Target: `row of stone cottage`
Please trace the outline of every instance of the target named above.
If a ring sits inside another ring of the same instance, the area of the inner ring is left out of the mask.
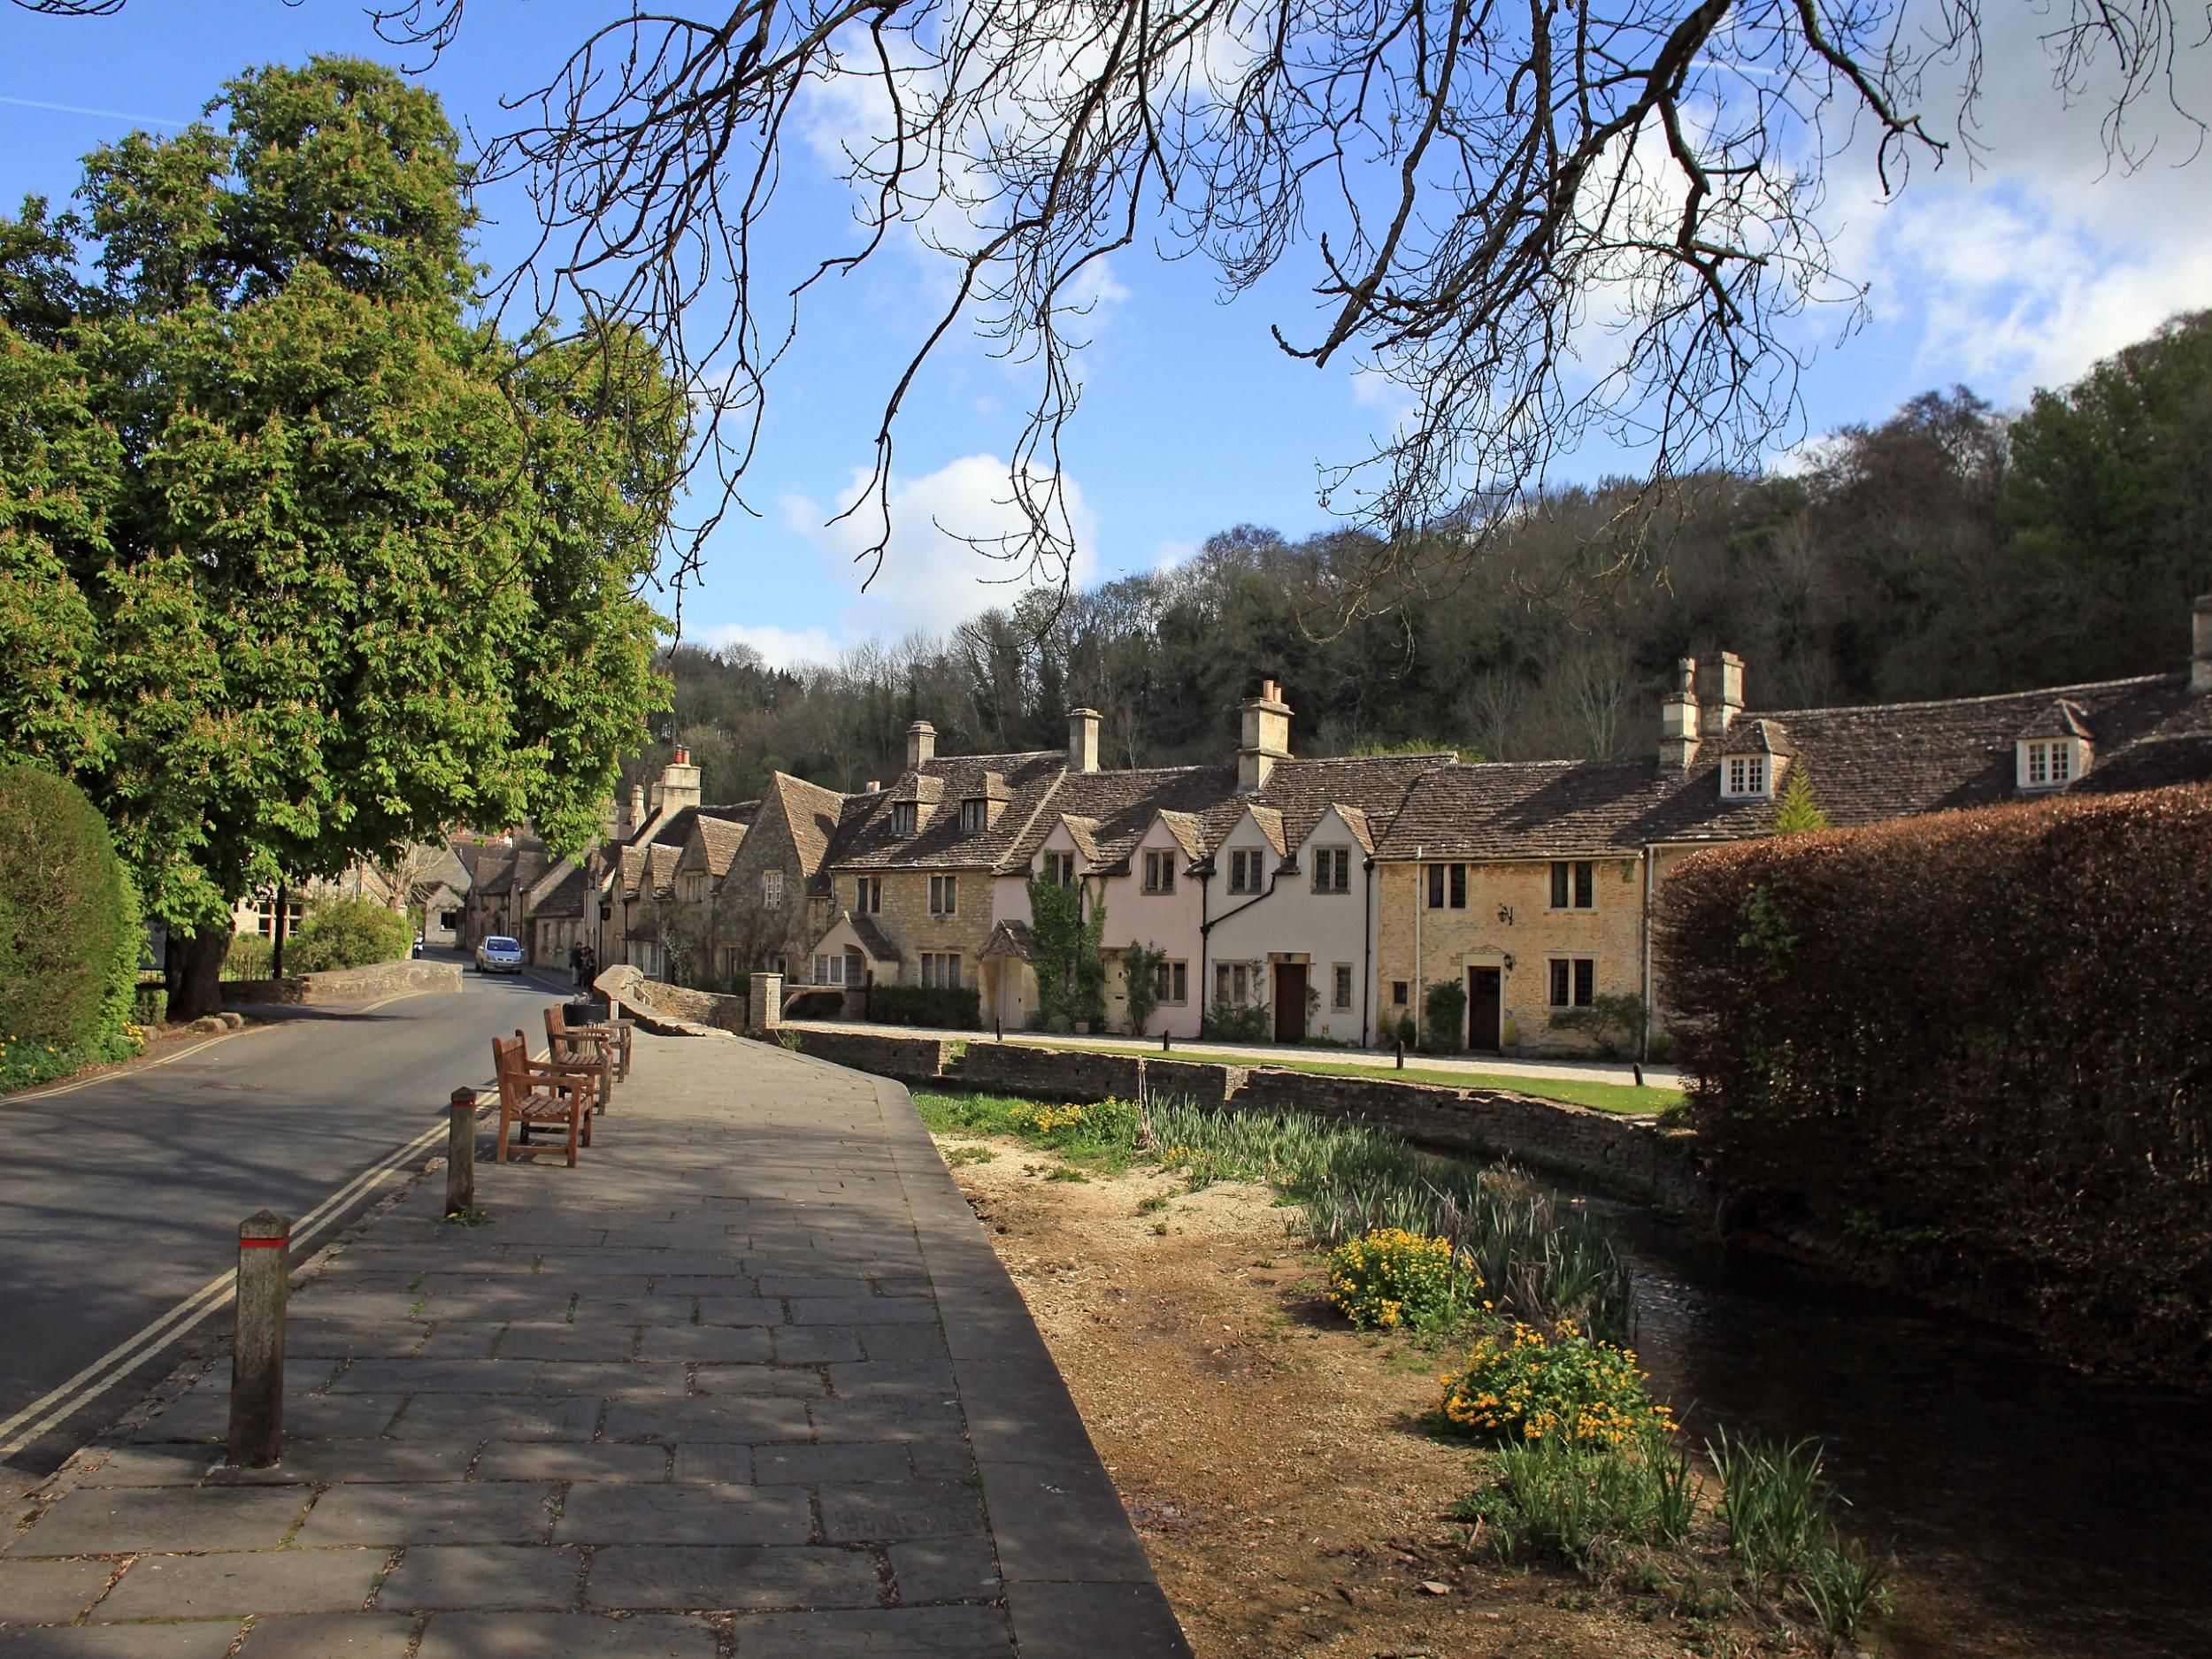
[[[1103,907],[1109,1023],[1125,1028],[1126,999],[1118,956],[1133,944],[1161,954],[1151,1033],[1195,1037],[1209,1004],[1260,1009],[1274,1039],[1386,1045],[1438,980],[1464,986],[1466,1047],[1571,1052],[1596,1040],[1555,1020],[1610,996],[1663,1005],[1651,952],[1655,896],[1679,860],[1703,846],[1770,833],[1792,770],[1802,768],[1837,826],[2067,791],[2131,789],[2212,779],[2212,595],[2193,608],[2190,668],[2174,673],[1975,698],[1862,707],[1747,712],[1742,661],[1684,662],[1663,706],[1660,753],[1644,758],[1466,764],[1447,753],[1301,760],[1293,754],[1293,711],[1271,680],[1241,706],[1239,747],[1224,764],[1129,771],[1100,766],[1100,716],[1073,710],[1064,751],[941,757],[930,725],[914,723],[899,778],[847,795],[780,773],[758,802],[702,804],[698,770],[680,749],[651,789],[634,788],[608,842],[579,864],[520,844],[480,860],[469,902],[469,933],[516,933],[542,964],[559,966],[578,941],[654,976],[740,989],[751,969],[781,971],[790,986],[841,987],[854,1012],[872,983],[974,987],[986,1025],[1031,1025],[1039,1009],[1028,883],[1079,884]]]

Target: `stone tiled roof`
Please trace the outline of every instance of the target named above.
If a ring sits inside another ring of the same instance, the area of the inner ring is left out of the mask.
[[[2018,799],[2015,746],[2019,733],[2062,698],[2074,706],[2095,741],[2092,769],[2070,789],[2090,794],[2212,779],[2212,697],[2190,694],[2183,675],[2171,674],[1968,699],[1775,712],[1755,718],[1782,726],[1820,806],[1839,828]],[[1717,777],[1724,745],[1708,741],[1686,774],[1669,774],[1653,758],[1482,764],[1439,768],[1417,780],[1377,851],[1385,859],[1568,856],[1626,853],[1652,843],[1733,841],[1771,833],[1778,800],[1722,801]]]
[[[853,932],[873,960],[903,962],[902,954],[871,917],[846,912],[840,919],[849,923]]]
[[[1787,757],[1796,752],[1782,723],[1772,718],[1756,717],[1738,719],[1722,741],[1719,751],[1724,756],[1769,754]]]
[[[646,868],[650,877],[650,895],[657,899],[673,897],[675,876],[681,855],[681,847],[657,841],[646,849]]]
[[[546,872],[551,861],[542,842],[519,841],[511,847],[487,846],[481,849],[475,870],[474,892],[487,897],[505,896],[519,889],[526,890]]]
[[[997,922],[979,955],[982,959],[1010,958],[1033,963],[1040,959],[1041,952],[1026,923],[1010,919]]]
[[[588,885],[584,870],[571,863],[550,888],[541,898],[533,914],[542,918],[582,918]]]
[[[1261,789],[1246,797],[1233,795],[1206,812],[1205,840],[1209,854],[1217,849],[1248,804],[1280,816],[1279,849],[1288,857],[1301,846],[1332,804],[1355,808],[1367,815],[1371,833],[1387,825],[1395,815],[1415,780],[1432,771],[1457,764],[1455,755],[1444,752],[1399,756],[1370,756],[1278,762]]]
[[[1235,775],[1232,767],[1201,766],[1064,773],[1032,829],[1011,846],[1001,868],[1015,872],[1033,864],[1042,844],[1063,815],[1082,825],[1089,844],[1082,849],[1094,868],[1109,872],[1121,872],[1156,818],[1164,814],[1187,856],[1196,857],[1203,847],[1198,834],[1203,811],[1233,792]]]
[[[2015,735],[2019,740],[2064,738],[2091,738],[2093,734],[2084,722],[2083,712],[2078,705],[2064,698],[2055,699]]]
[[[818,873],[838,826],[840,815],[849,797],[780,771],[772,776],[771,792],[780,803],[803,874],[810,877]]]
[[[703,812],[695,821],[695,836],[708,873],[718,881],[725,875],[748,834],[750,814],[742,821]]]
[[[826,861],[840,869],[995,869],[1028,830],[1051,798],[1066,764],[1064,750],[1023,754],[953,757],[931,760],[918,772],[907,772],[889,791],[848,797]],[[993,826],[978,833],[963,833],[957,810],[933,811],[913,836],[895,836],[892,831],[892,804],[902,800],[972,798],[984,794],[986,772],[999,772],[1010,795]]]

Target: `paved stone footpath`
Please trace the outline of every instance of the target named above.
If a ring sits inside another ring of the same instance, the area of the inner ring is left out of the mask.
[[[222,1365],[119,1442],[87,1450],[41,1492],[0,1556],[0,1659],[815,1659],[818,1655],[1174,1659],[1189,1652],[1034,1326],[899,1087],[767,1046],[737,1040],[640,1038],[636,1067],[575,1171],[557,1155],[479,1171],[486,1226],[444,1224],[442,1179],[420,1179],[292,1295],[284,1460],[267,1471],[224,1469],[227,1377]]]

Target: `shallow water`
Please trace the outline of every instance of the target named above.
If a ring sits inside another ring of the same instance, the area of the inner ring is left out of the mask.
[[[2014,1334],[1914,1308],[1810,1271],[1719,1250],[1636,1210],[1591,1201],[1612,1224],[1637,1278],[1639,1359],[1699,1437],[1717,1425],[1823,1443],[1832,1483],[1851,1502],[1847,1525],[1870,1540],[1894,1539],[1901,1563],[1897,1613],[1886,1629],[1884,1651],[1895,1655],[2031,1655],[2086,1659],[2212,1656],[2212,1402],[2070,1372]]]

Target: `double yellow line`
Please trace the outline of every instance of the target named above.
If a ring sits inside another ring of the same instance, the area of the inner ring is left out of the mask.
[[[227,1270],[73,1376],[0,1423],[0,1460],[4,1460],[56,1427],[128,1374],[151,1355],[232,1302],[234,1293],[234,1270]],[[334,1223],[349,1205],[449,1133],[449,1125],[442,1122],[381,1158],[335,1192],[296,1225],[292,1235],[294,1249]]]

